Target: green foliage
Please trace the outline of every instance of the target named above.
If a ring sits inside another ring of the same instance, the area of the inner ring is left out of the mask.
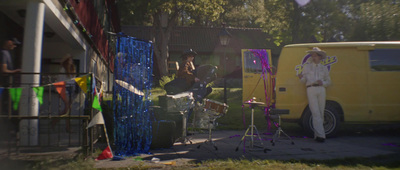
[[[299,7],[295,1],[291,0],[264,0],[264,15],[260,17],[260,24],[266,32],[272,36],[272,41],[278,46],[282,46],[291,43],[339,41],[357,41],[361,40],[365,41],[380,40],[400,40],[400,16],[398,12],[400,9],[400,3],[395,1],[387,0],[380,1],[374,0],[339,0],[335,1],[329,0],[324,0],[312,1],[303,7]]]
[[[176,76],[177,75],[173,74],[170,76],[165,76],[161,77],[161,79],[159,81],[160,87],[163,89],[165,85],[166,84],[170,82],[176,78]]]
[[[314,0],[300,8],[294,0],[154,0],[142,1],[118,0],[122,25],[145,25],[154,26],[155,29],[153,42],[155,42],[155,53],[161,75],[166,75],[167,71],[166,65],[168,49],[167,47],[172,27],[177,26],[190,26],[194,25],[199,26],[220,27],[223,22],[232,27],[246,27],[261,28],[272,37],[265,41],[273,42],[278,48],[270,47],[277,53],[282,46],[293,43],[337,41],[367,41],[390,40],[400,40],[400,4],[398,0]],[[166,27],[161,27],[162,23],[160,18],[166,18]]]
[[[206,20],[211,22],[217,20],[222,12],[224,12],[223,6],[228,2],[225,0],[156,0],[140,1],[122,0],[118,1],[121,20],[122,25],[157,25],[158,20],[162,13],[168,14],[168,24],[172,23],[174,24],[183,23],[187,23],[192,24],[196,22],[201,23]],[[181,20],[178,22],[176,21]]]
[[[352,17],[352,22],[355,26],[350,35],[350,38],[354,40],[379,40],[383,41],[388,40],[400,40],[400,4],[392,0],[372,1],[371,0],[358,4],[360,5],[352,6],[352,8],[354,17]]]

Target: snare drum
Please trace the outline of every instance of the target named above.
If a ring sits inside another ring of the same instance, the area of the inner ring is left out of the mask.
[[[206,111],[210,111],[214,112],[215,116],[222,116],[226,114],[228,110],[228,105],[224,103],[222,103],[208,99],[205,100],[204,109]]]

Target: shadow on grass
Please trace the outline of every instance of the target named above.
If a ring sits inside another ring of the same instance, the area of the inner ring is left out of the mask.
[[[197,167],[211,167],[214,169],[273,169],[277,170],[284,169],[345,169],[398,169],[400,166],[400,154],[391,154],[393,155],[378,156],[370,158],[345,158],[341,159],[321,160],[289,160],[285,161],[273,160],[261,160],[257,159],[253,160],[244,159],[238,160],[231,159],[223,160],[208,160],[197,164]]]
[[[391,168],[389,169],[395,168],[399,168],[400,166],[400,153],[395,153],[397,154],[393,154],[381,156],[377,156],[369,158],[345,158],[341,159],[321,160],[297,160],[281,161],[284,163],[302,163],[311,166],[318,164],[333,168],[343,167],[352,168],[362,168],[362,166],[373,168]]]
[[[82,150],[78,150],[73,152],[64,152],[67,150],[63,147],[59,147],[63,149],[48,148],[47,152],[42,149],[36,151],[31,149],[30,152],[22,153],[18,155],[10,155],[10,157],[5,157],[0,160],[1,169],[13,170],[26,169],[40,170],[45,169],[92,169],[94,163],[93,159],[87,159],[82,152]]]

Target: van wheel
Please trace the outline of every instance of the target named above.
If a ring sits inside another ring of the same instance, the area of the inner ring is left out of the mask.
[[[339,129],[340,121],[340,117],[338,109],[332,104],[328,102],[325,107],[324,116],[324,126],[326,137],[334,137],[338,131]],[[310,110],[308,106],[304,113],[304,115],[302,121],[303,128],[308,136],[313,137],[314,137],[314,130],[312,120],[312,115]]]

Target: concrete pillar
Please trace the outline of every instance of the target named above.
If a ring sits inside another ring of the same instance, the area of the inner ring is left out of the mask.
[[[45,4],[40,0],[28,0],[26,12],[23,45],[22,68],[22,72],[35,73],[40,73],[41,69],[42,48],[43,30],[44,24]],[[21,86],[30,88],[24,88],[21,98],[20,105],[20,115],[38,116],[39,110],[39,103],[34,92],[31,87],[39,86],[40,80],[40,74],[35,74],[33,75],[22,75],[21,82]],[[20,144],[24,146],[33,146],[38,145],[39,138],[38,131],[39,126],[37,118],[32,120],[22,120],[20,123]]]

